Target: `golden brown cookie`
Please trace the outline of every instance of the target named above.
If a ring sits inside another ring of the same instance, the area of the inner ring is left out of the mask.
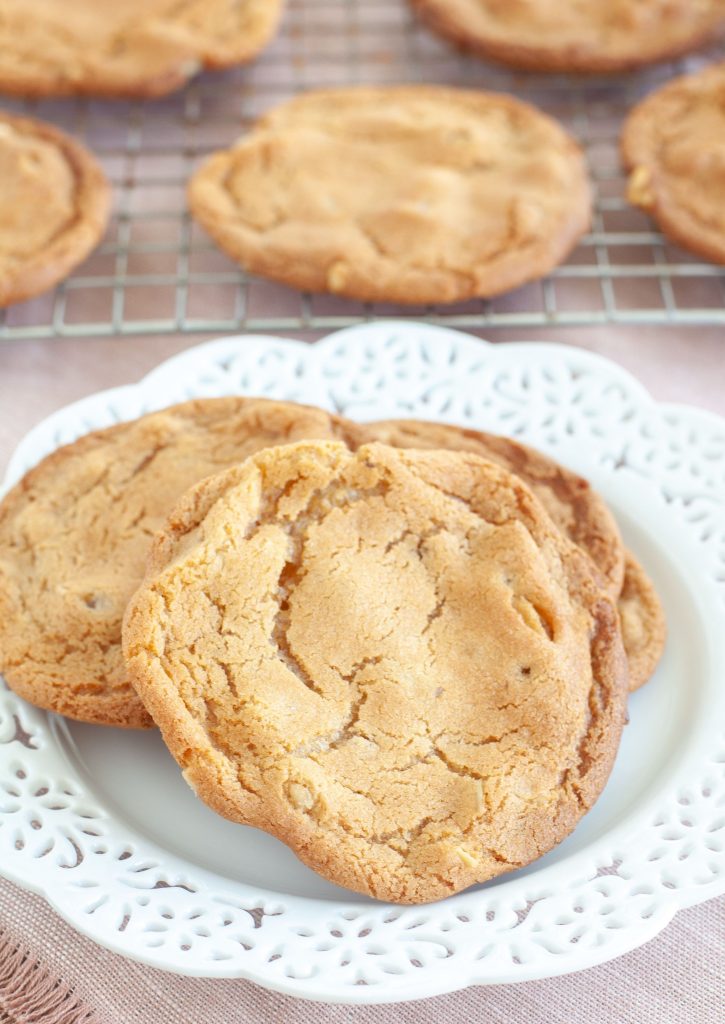
[[[52,288],[82,262],[101,239],[109,217],[111,192],[106,177],[90,153],[64,133],[40,121],[0,113],[0,308],[24,300]]]
[[[122,616],[128,600],[143,577],[150,540],[179,496],[191,485],[267,446],[307,437],[329,438],[344,432],[340,422],[323,411],[289,403],[231,397],[193,401],[82,437],[44,459],[0,502],[0,667],[12,689],[33,704],[85,721],[127,727],[148,727],[153,725],[127,679],[120,648]]]
[[[119,97],[151,97],[166,94],[182,86],[188,79],[204,68],[224,68],[252,60],[274,35],[284,5],[282,0],[81,0],[0,0],[0,91],[24,96],[62,96],[80,94]]]
[[[618,526],[614,518],[603,500],[584,479],[538,451],[509,438],[457,426],[426,421],[400,419],[368,423],[358,427],[360,441],[378,441],[399,448],[458,450],[473,452],[499,465],[520,477],[533,491],[552,519],[567,536],[587,553],[605,577],[610,595],[615,598],[620,594],[624,577],[625,552]]]
[[[664,652],[667,630],[665,614],[654,586],[642,567],[631,553],[627,551],[624,583],[618,602],[618,607],[622,638],[629,666],[630,692],[639,689],[652,676]]]
[[[590,192],[583,154],[561,126],[535,108],[506,95],[433,86],[402,86],[382,88],[356,87],[308,93],[273,110],[229,150],[216,153],[194,174],[188,190],[191,213],[229,255],[251,272],[312,292],[330,292],[360,300],[405,303],[448,303],[476,296],[493,296],[543,276],[564,260],[590,222]]]
[[[632,110],[624,126],[621,145],[624,162],[630,173],[627,195],[630,201],[648,212],[668,236],[681,245],[717,263],[725,263],[725,63],[708,68],[697,74],[676,79],[652,94]]]
[[[132,679],[193,789],[218,813],[276,834],[318,873],[339,884],[387,900],[408,903],[435,900],[529,862],[563,839],[599,795],[613,763],[625,715],[627,675],[614,604],[595,582],[591,561],[559,532],[528,487],[507,471],[468,452],[404,451],[375,443],[353,452],[338,442],[303,442],[262,452],[197,486],[183,499],[155,540],[145,581],[130,603],[124,621],[124,652]]]
[[[628,0],[491,0],[412,0],[413,6],[432,29],[456,43],[481,55],[521,69],[550,72],[601,73],[617,72],[676,57],[695,49],[711,39],[725,23],[725,0]]]

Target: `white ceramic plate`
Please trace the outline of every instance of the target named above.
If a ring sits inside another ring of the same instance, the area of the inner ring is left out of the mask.
[[[157,734],[114,731],[68,722],[30,707],[0,687],[0,873],[43,895],[73,927],[123,955],[184,975],[247,977],[269,988],[310,998],[358,1004],[413,999],[475,984],[509,982],[563,974],[603,962],[645,942],[664,927],[677,910],[725,891],[725,420],[690,408],[656,405],[637,382],[614,364],[573,348],[539,344],[490,345],[451,331],[418,324],[376,323],[337,333],[314,347],[267,337],[229,338],[195,348],[162,365],[138,385],[100,393],[60,411],[30,432],[8,467],[7,486],[48,452],[86,432],[192,396],[245,393],[308,401],[364,420],[394,415],[446,420],[521,437],[588,477],[611,503],[628,542],[651,574],[666,606],[671,631],[665,657],[654,679],[631,699],[631,717],[610,782],[599,802],[565,843],[526,869],[437,904],[406,909],[376,903],[335,888],[304,867],[278,840],[218,818],[193,797]]]

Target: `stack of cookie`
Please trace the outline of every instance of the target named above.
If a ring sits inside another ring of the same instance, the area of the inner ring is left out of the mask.
[[[614,761],[626,714],[627,690],[644,682],[657,664],[664,641],[664,619],[653,587],[623,544],[611,513],[586,482],[541,454],[510,440],[451,426],[401,421],[359,425],[310,407],[246,398],[197,400],[86,436],[43,460],[0,503],[0,666],[14,691],[39,706],[100,725],[157,726],[191,787],[215,811],[278,836],[321,875],[354,890],[397,902],[428,902],[528,863],[563,839],[598,798]]]

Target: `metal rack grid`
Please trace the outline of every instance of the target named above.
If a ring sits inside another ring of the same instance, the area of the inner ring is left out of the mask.
[[[8,309],[0,320],[0,339],[244,330],[267,331],[337,328],[377,316],[415,316],[448,325],[466,327],[623,324],[725,324],[725,268],[706,263],[664,239],[646,216],[627,205],[616,143],[625,111],[642,95],[671,76],[696,66],[700,58],[617,79],[586,79],[516,74],[461,54],[417,23],[406,0],[290,0],[280,36],[255,64],[221,74],[202,76],[177,95],[154,102],[47,101],[2,103],[5,107],[42,117],[78,135],[97,153],[115,187],[115,212],[99,249],[56,291]],[[471,301],[453,306],[416,308],[361,304],[331,296],[310,296],[242,273],[189,218],[185,208],[185,184],[191,171],[211,150],[228,145],[263,111],[303,89],[357,82],[427,81],[511,91],[548,111],[572,129],[587,151],[596,193],[593,227],[565,264],[547,278],[490,301]]]

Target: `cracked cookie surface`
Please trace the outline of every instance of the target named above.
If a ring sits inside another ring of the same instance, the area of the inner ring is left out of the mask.
[[[63,96],[76,94],[135,97],[160,96],[180,87],[202,68],[223,68],[251,60],[274,35],[283,7],[282,0],[125,0],[121,3],[107,0],[0,0],[0,91],[29,96]]]
[[[80,720],[126,727],[149,727],[154,725],[127,679],[121,652],[121,621],[128,600],[142,580],[151,538],[187,487],[265,447],[305,437],[340,437],[342,422],[322,411],[291,403],[232,397],[189,402],[88,435],[48,456],[13,488],[0,504],[0,668],[14,691],[34,704]]]
[[[412,0],[413,7],[435,31],[468,49],[517,68],[556,72],[601,73],[621,71],[676,57],[701,46],[725,26],[725,0],[630,0],[608,0],[604,2],[573,0]]]
[[[725,62],[695,74],[678,78],[651,94],[631,111],[624,126],[621,143],[623,158],[629,174],[627,198],[652,216],[664,233],[681,245],[717,263],[725,264]]]
[[[301,289],[372,301],[448,303],[475,296],[494,296],[544,275],[565,258],[590,223],[590,192],[583,154],[560,125],[533,107],[505,95],[433,86],[401,86],[384,88],[353,87],[305,94],[268,113],[232,149],[214,154],[196,173],[189,184],[190,211],[224,250],[250,271]]]
[[[404,451],[373,443],[353,452],[336,442],[301,442],[252,455],[245,463],[204,481],[185,496],[153,543],[146,579],[129,604],[124,621],[124,652],[130,676],[192,787],[218,813],[276,834],[319,873],[338,884],[387,900],[412,903],[434,900],[529,862],[563,839],[599,795],[613,763],[625,715],[627,676],[614,605],[595,580],[589,559],[559,532],[528,488],[505,470],[466,452]]]
[[[52,288],[82,262],[100,240],[105,230],[110,208],[111,190],[103,172],[90,152],[59,130],[38,120],[0,113],[0,308],[22,301]]]
[[[664,651],[666,628],[664,612],[654,587],[643,568],[624,547],[617,524],[603,499],[594,491],[586,480],[557,463],[545,454],[509,438],[452,425],[413,420],[390,420],[363,424],[358,429],[358,443],[376,441],[403,448],[462,450],[471,451],[502,466],[520,477],[539,499],[552,519],[564,534],[587,553],[606,579],[609,594],[618,601],[624,647],[628,657],[631,690],[637,689],[648,680],[656,668]]]

